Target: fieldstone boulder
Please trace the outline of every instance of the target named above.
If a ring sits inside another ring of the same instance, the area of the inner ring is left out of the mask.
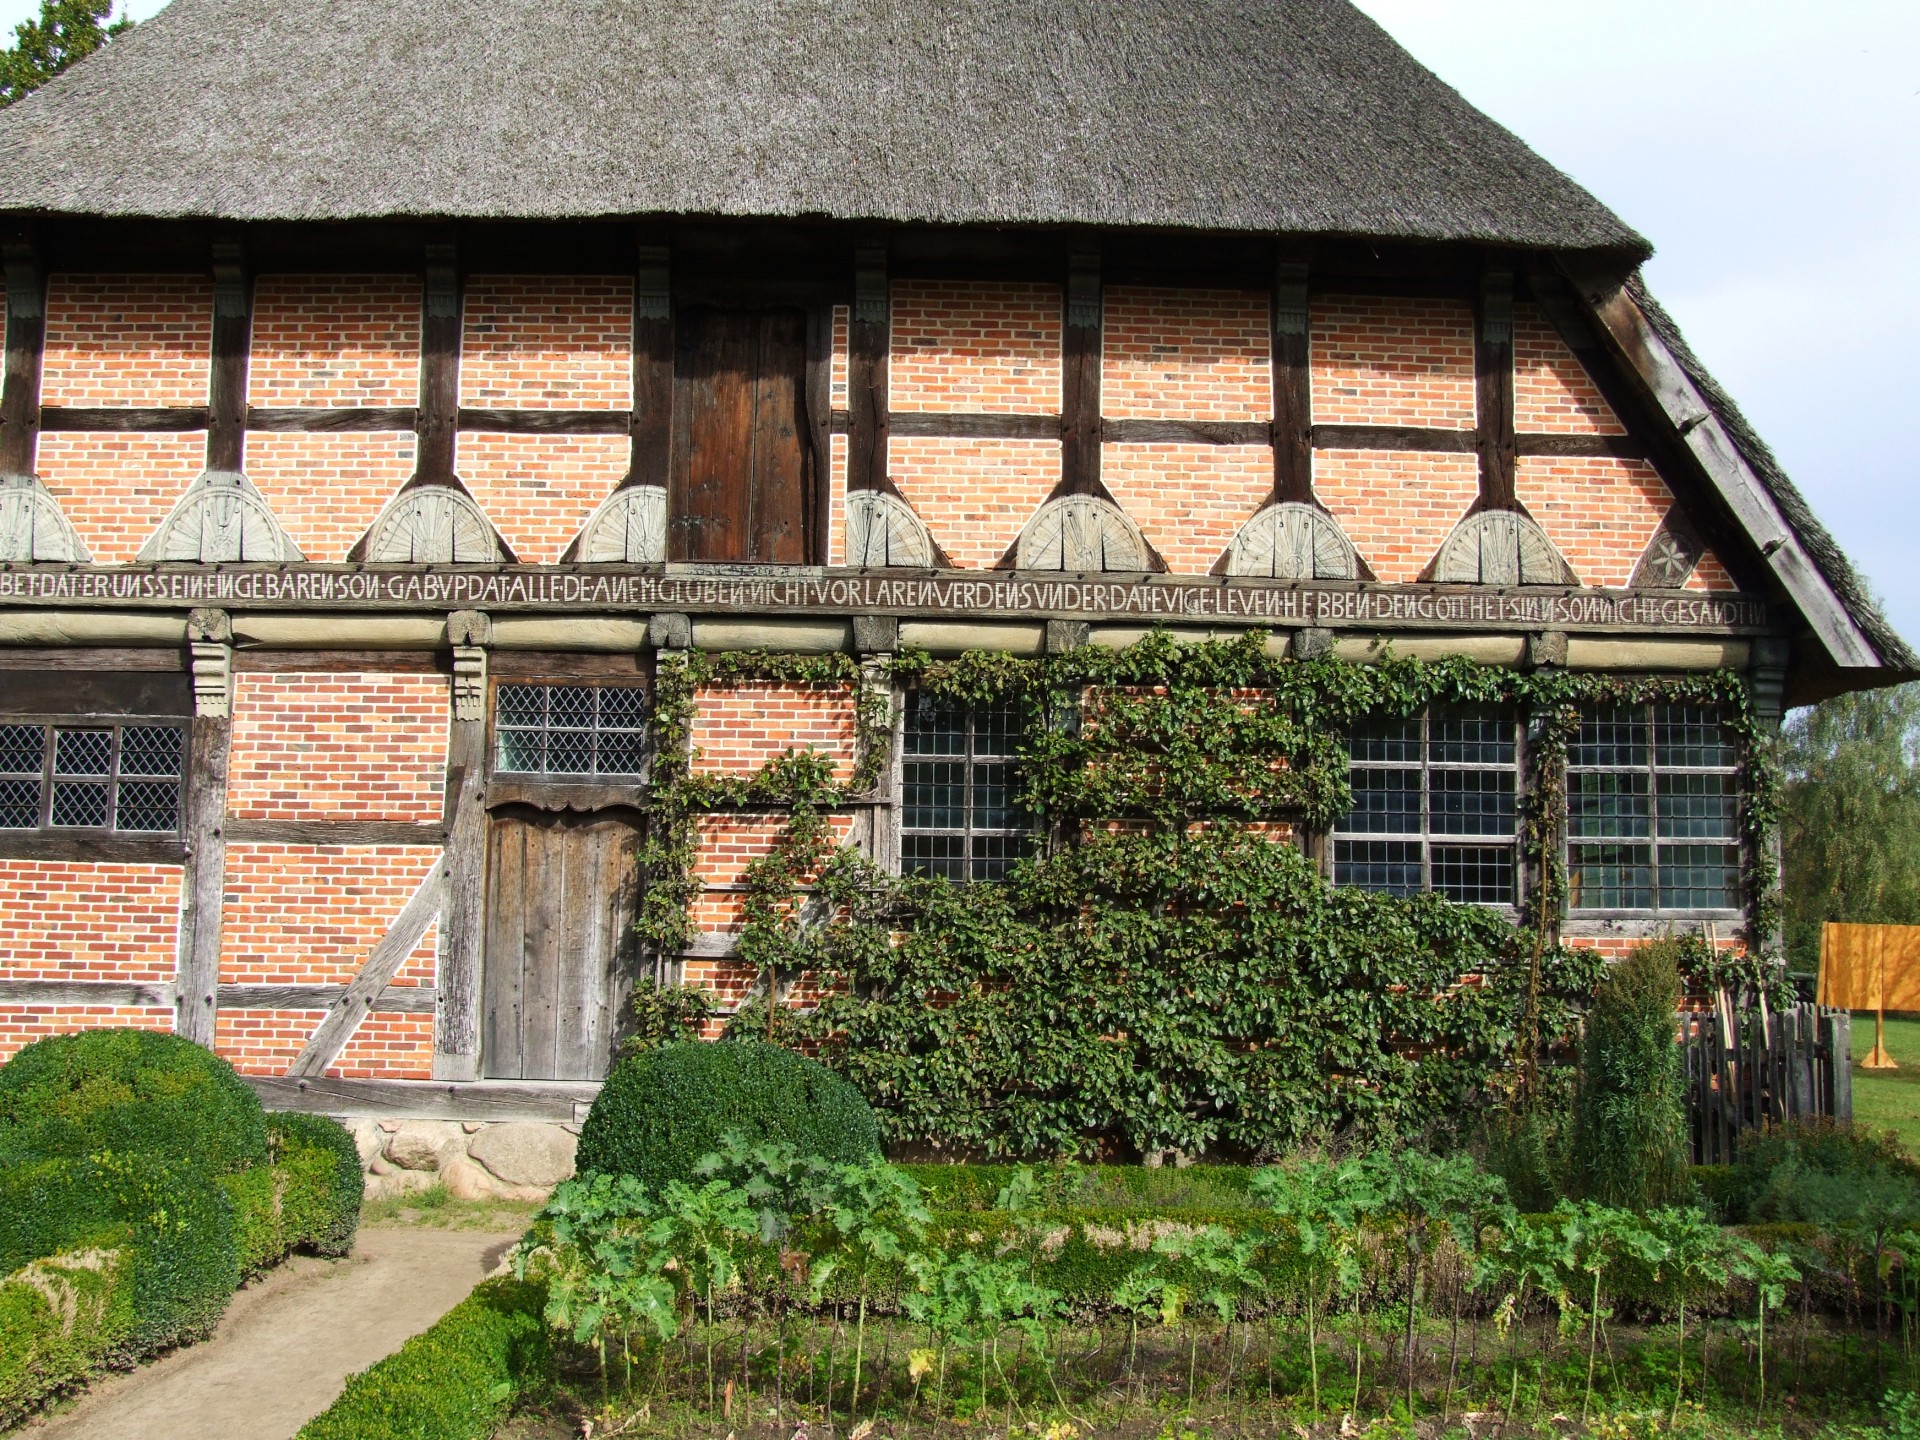
[[[364,1185],[364,1198],[369,1201],[389,1198],[430,1189],[437,1179],[432,1172],[395,1169],[385,1174],[371,1174],[366,1177]]]
[[[436,1171],[463,1152],[465,1136],[459,1123],[447,1121],[407,1120],[388,1138],[384,1150],[385,1158],[394,1165],[413,1171]]]
[[[439,1173],[439,1179],[453,1199],[464,1201],[477,1201],[498,1198],[501,1189],[492,1176],[481,1166],[469,1158],[463,1156],[450,1161]]]
[[[578,1138],[559,1126],[527,1122],[507,1122],[485,1127],[467,1146],[468,1154],[505,1185],[525,1189],[548,1190],[573,1174]]]
[[[363,1172],[376,1161],[388,1137],[373,1120],[360,1120],[352,1123],[351,1130]]]

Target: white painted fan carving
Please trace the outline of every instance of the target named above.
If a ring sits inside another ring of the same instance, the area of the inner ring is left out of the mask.
[[[1147,569],[1147,547],[1136,526],[1120,507],[1099,496],[1071,495],[1052,499],[1041,506],[1022,532],[1016,547],[1016,568],[1023,570],[1096,571],[1138,572]]]
[[[1256,514],[1243,524],[1229,548],[1227,574],[1293,580],[1352,580],[1359,575],[1355,550],[1333,517],[1308,504],[1294,502],[1272,505]]]
[[[475,501],[462,490],[442,485],[419,485],[402,492],[391,501],[373,527],[366,558],[373,563],[493,563],[505,559],[493,528]]]
[[[1573,572],[1535,521],[1516,512],[1488,510],[1469,516],[1458,525],[1441,547],[1435,562],[1435,580],[1448,583],[1473,583],[1497,586],[1575,584]]]
[[[52,562],[87,563],[91,557],[56,500],[35,475],[17,474],[0,476],[0,562]]]
[[[173,562],[225,563],[248,562],[287,563],[306,558],[281,526],[265,499],[243,473],[231,471],[206,471],[194,481],[138,555],[140,563]]]
[[[610,494],[595,511],[582,529],[577,558],[586,563],[658,563],[666,558],[667,492],[656,485],[636,485]]]
[[[933,551],[928,531],[907,502],[894,495],[872,489],[850,492],[845,501],[846,564],[860,568],[893,567],[927,568],[933,564]]]

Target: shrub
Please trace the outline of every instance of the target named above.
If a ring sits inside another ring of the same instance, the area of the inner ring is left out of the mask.
[[[0,1282],[0,1430],[19,1422],[47,1399],[84,1381],[127,1341],[134,1325],[130,1251],[126,1249],[87,1249],[35,1261]]]
[[[186,1160],[210,1174],[232,1173],[268,1159],[265,1117],[258,1099],[227,1062],[181,1036],[131,1029],[105,1029],[45,1038],[26,1047],[0,1068],[0,1154],[28,1158],[76,1157],[107,1151]]]
[[[705,1155],[718,1151],[724,1134],[737,1131],[750,1142],[785,1141],[802,1153],[836,1162],[859,1163],[879,1157],[879,1131],[872,1110],[854,1088],[814,1060],[761,1041],[713,1043],[687,1042],[667,1045],[621,1061],[609,1075],[582,1128],[577,1156],[578,1170],[633,1174],[654,1191],[675,1179],[695,1181],[694,1165]]]
[[[547,1293],[544,1285],[499,1279],[486,1281],[431,1328],[409,1340],[392,1355],[350,1378],[336,1403],[299,1430],[297,1440],[482,1440],[491,1436],[519,1393],[547,1382],[551,1365],[549,1334],[542,1318]]]
[[[287,1179],[278,1166],[263,1164],[236,1173],[214,1177],[216,1184],[226,1197],[232,1211],[233,1239],[237,1268],[242,1281],[257,1276],[284,1259],[290,1248],[282,1211],[282,1198]]]
[[[129,1248],[132,1258],[132,1328],[122,1348],[127,1359],[202,1337],[216,1324],[240,1279],[231,1205],[211,1179],[189,1164],[149,1156],[105,1154],[85,1159],[60,1158],[17,1164],[0,1172],[0,1274],[11,1274],[32,1261],[87,1248]]]
[[[1920,1168],[1891,1135],[1881,1135],[1829,1120],[1810,1120],[1748,1132],[1742,1138],[1735,1163],[1723,1189],[1723,1206],[1731,1223],[1804,1223],[1830,1228],[1856,1221],[1869,1212],[1920,1219]]]
[[[1598,986],[1587,1022],[1576,1089],[1572,1155],[1574,1180],[1581,1193],[1612,1206],[1644,1210],[1679,1200],[1686,1190],[1685,1114],[1680,1050],[1676,1042],[1676,1013],[1681,991],[1676,942],[1668,938],[1640,946],[1610,968]]]
[[[323,1116],[278,1112],[266,1118],[272,1155],[288,1178],[282,1204],[288,1247],[309,1249],[320,1255],[343,1256],[351,1252],[357,1228],[365,1186],[359,1155],[351,1134],[340,1124]]]

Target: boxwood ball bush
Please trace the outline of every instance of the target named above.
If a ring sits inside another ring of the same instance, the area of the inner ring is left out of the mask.
[[[345,1256],[351,1252],[361,1210],[365,1182],[353,1136],[340,1123],[323,1116],[295,1113],[274,1113],[267,1120],[274,1162],[288,1176],[283,1202],[289,1244],[327,1256]]]
[[[624,1060],[611,1072],[583,1125],[577,1155],[578,1170],[631,1174],[656,1191],[675,1179],[693,1182],[695,1162],[718,1149],[725,1134],[737,1131],[751,1142],[786,1141],[803,1153],[842,1163],[860,1163],[880,1156],[879,1129],[870,1106],[852,1086],[814,1060],[764,1041],[693,1042],[670,1044]]]
[[[104,1029],[45,1038],[26,1047],[0,1068],[0,1157],[77,1157],[106,1151],[186,1160],[210,1174],[230,1173],[268,1160],[266,1117],[256,1096],[225,1061],[179,1035],[131,1029]]]

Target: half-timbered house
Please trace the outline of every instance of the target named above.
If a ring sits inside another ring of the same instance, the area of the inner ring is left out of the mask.
[[[1745,671],[1763,713],[1920,669],[1792,486],[1638,280],[1643,238],[1436,79],[1344,0],[630,0],[182,0],[0,116],[7,342],[0,442],[0,1056],[45,1032],[117,1023],[173,1028],[217,1049],[279,1102],[341,1111],[571,1119],[609,1062],[632,954],[651,675],[671,650],[1040,652],[1260,628],[1291,655],[1464,654],[1494,665],[1619,672]],[[1649,802],[1570,851],[1566,936],[1614,945],[1666,922],[1741,922],[1737,778],[1711,715],[1637,714],[1574,759]],[[1399,802],[1305,837],[1336,881],[1517,903],[1515,730],[1497,715],[1415,719],[1353,761]],[[887,865],[991,880],[1020,830],[986,783],[1018,740],[990,715],[911,712],[884,780],[831,824]],[[742,772],[795,745],[853,762],[853,693],[751,682],[698,695],[691,737],[702,773]],[[701,822],[693,937],[673,968],[736,997],[741,876],[776,824],[747,810]],[[1436,798],[1461,786],[1492,799],[1463,827]]]

